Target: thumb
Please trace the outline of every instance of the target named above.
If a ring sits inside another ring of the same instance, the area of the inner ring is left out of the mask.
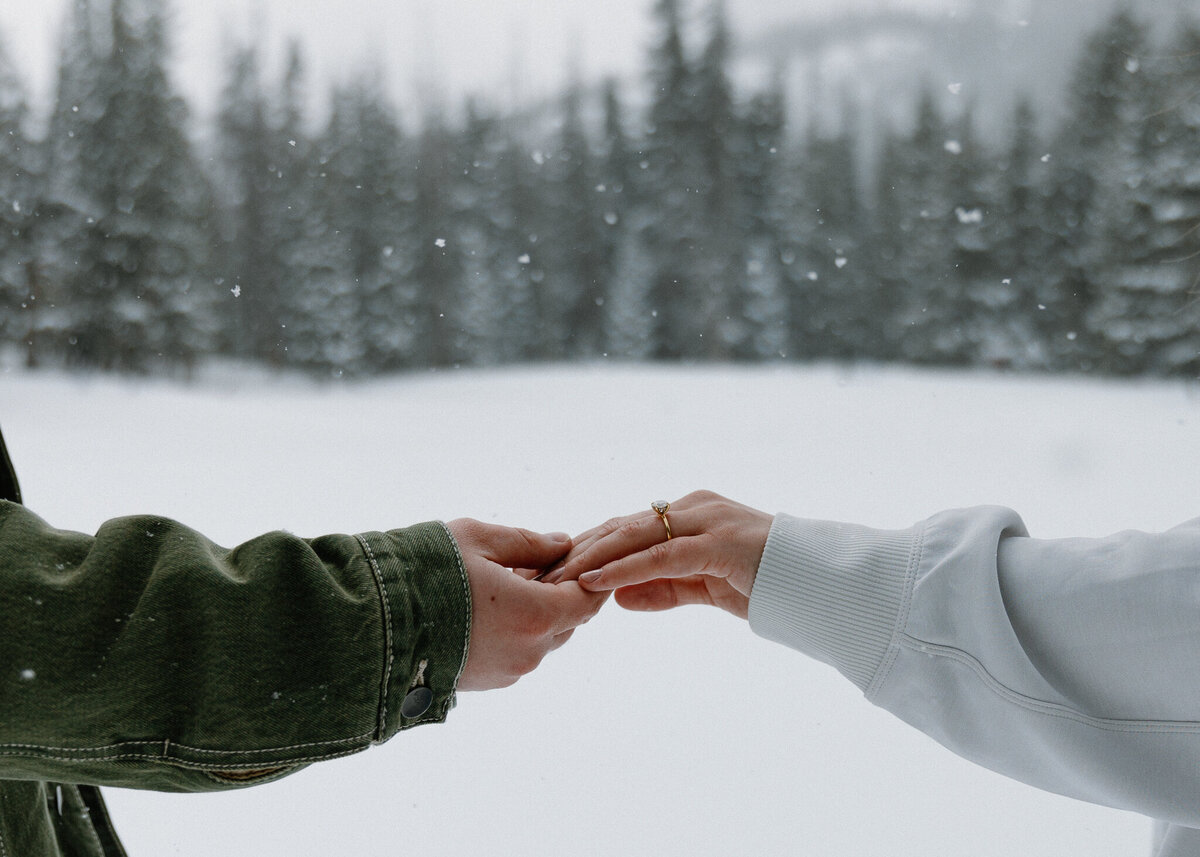
[[[510,568],[540,569],[551,565],[567,554],[572,545],[571,538],[565,533],[542,534],[523,529],[488,525],[482,540],[482,553],[489,559]]]

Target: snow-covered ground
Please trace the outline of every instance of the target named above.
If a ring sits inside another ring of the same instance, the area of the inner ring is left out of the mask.
[[[186,387],[157,382],[0,373],[0,416],[30,506],[58,527],[90,530],[110,516],[147,511],[177,517],[227,545],[279,526],[304,534],[374,529],[461,515],[538,528],[573,531],[703,486],[766,509],[900,527],[943,508],[978,503],[1011,504],[1036,536],[1099,535],[1127,527],[1159,530],[1200,514],[1200,393],[1195,385],[1003,377],[874,369],[673,369],[628,367],[448,373],[334,387],[234,373]],[[973,855],[1140,855],[1148,853],[1149,823],[1137,817],[1044,794],[965,763],[868,703],[832,670],[755,637],[740,622],[716,611],[694,607],[662,615],[629,615],[612,605],[534,673],[506,691],[464,695],[447,725],[410,731],[385,746],[251,791],[199,796],[109,791],[112,810],[132,855],[520,855]]]

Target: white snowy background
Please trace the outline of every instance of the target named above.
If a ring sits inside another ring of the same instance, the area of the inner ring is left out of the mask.
[[[982,503],[1013,505],[1036,537],[1103,535],[1124,528],[1162,530],[1198,514],[1200,394],[1195,384],[1118,382],[845,368],[712,369],[595,367],[446,373],[335,387],[240,372],[214,374],[193,385],[0,371],[0,415],[30,506],[57,527],[90,531],[110,516],[146,511],[175,516],[226,546],[281,526],[303,535],[375,529],[465,515],[513,525],[576,531],[702,486],[769,510],[900,528],[943,508]],[[108,791],[113,813],[132,855],[530,855],[952,855],[1140,855],[1148,853],[1149,823],[1142,818],[1038,792],[962,761],[868,703],[834,671],[753,636],[744,624],[715,610],[688,608],[662,615],[628,614],[611,604],[537,671],[506,691],[464,695],[447,724],[416,729],[364,754],[316,766],[276,784],[239,792],[200,796]]]

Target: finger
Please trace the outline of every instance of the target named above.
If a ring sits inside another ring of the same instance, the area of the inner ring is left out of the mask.
[[[712,537],[702,535],[676,538],[669,541],[655,543],[644,549],[611,561],[596,570],[584,573],[579,578],[579,582],[583,587],[592,591],[606,591],[635,585],[661,578],[681,578],[715,571],[712,562]]]
[[[513,568],[544,568],[552,565],[568,553],[572,544],[570,536],[564,533],[541,534],[524,529],[479,523],[474,532],[481,555],[506,567]]]
[[[564,578],[563,570],[569,563],[574,568],[578,568],[571,562],[581,555],[600,539],[614,532],[621,525],[635,516],[624,516],[626,517],[613,518],[574,537],[571,551],[541,575],[540,579],[550,583],[556,583],[566,579],[575,579],[579,572],[573,572],[569,578]]]
[[[645,550],[666,540],[666,530],[659,516],[652,511],[620,519],[610,525],[608,531],[594,539],[587,547],[573,553],[554,579],[558,581],[576,579],[585,572],[599,568],[628,555]]]
[[[529,583],[525,593],[530,605],[540,614],[544,635],[557,636],[587,622],[600,610],[608,596],[609,592],[590,592],[572,580],[555,586],[549,586],[542,583]]]
[[[615,600],[622,608],[635,611],[661,611],[691,604],[714,605],[710,591],[702,578],[697,577],[678,579],[668,579],[662,578],[615,590]]]

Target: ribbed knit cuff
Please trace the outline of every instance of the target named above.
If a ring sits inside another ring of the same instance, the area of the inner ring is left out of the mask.
[[[799,650],[836,668],[865,692],[884,658],[891,643],[911,580],[920,530],[882,531],[856,525],[800,519],[781,514],[775,518],[757,573],[749,605],[749,621],[756,634]]]

